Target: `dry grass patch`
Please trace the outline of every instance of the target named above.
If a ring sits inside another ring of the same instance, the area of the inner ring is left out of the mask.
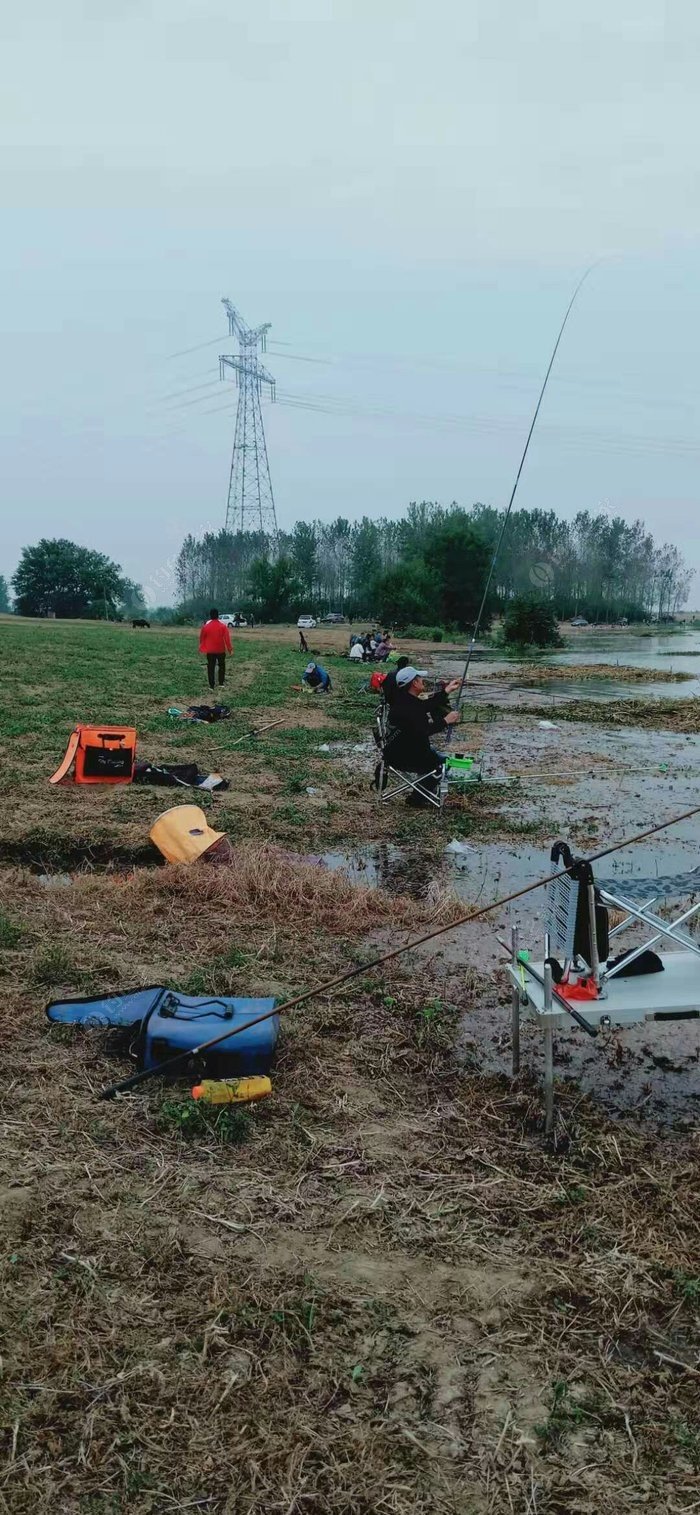
[[[578,664],[571,667],[561,664],[539,663],[512,664],[508,667],[492,670],[487,680],[516,680],[520,686],[536,686],[553,678],[572,677],[578,682],[607,680],[616,682],[647,683],[682,682],[691,680],[696,676],[687,672],[668,671],[647,667],[606,663],[586,665]]]
[[[175,899],[187,910],[222,913],[235,924],[301,925],[305,932],[316,929],[356,937],[387,923],[414,928],[426,923],[445,924],[463,914],[466,907],[448,890],[434,883],[425,899],[418,901],[403,895],[390,895],[382,890],[353,884],[343,871],[332,871],[321,864],[296,857],[273,844],[244,843],[236,849],[229,865],[169,868],[156,876],[136,875],[128,881],[128,894],[137,908],[140,895],[165,902]]]

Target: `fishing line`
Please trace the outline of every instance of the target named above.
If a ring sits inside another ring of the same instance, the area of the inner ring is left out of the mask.
[[[493,555],[476,622],[474,626],[457,698],[457,709],[461,701],[478,634],[485,611],[497,560],[500,554],[506,530],[531,441],[558,350],[572,309],[583,284],[596,264],[592,264],[584,271],[575,288],[566,311],[553,349],[527,436],[508,504],[503,520]]]
[[[327,981],[314,986],[275,1008],[195,1047],[175,1055],[152,1067],[143,1069],[100,1091],[99,1099],[108,1099],[133,1088],[152,1077],[170,1072],[183,1063],[214,1048],[230,1038],[297,1007],[311,999],[331,992],[361,975],[366,975],[387,963],[458,928],[516,901],[570,873],[571,868],[563,868],[500,899],[468,912],[451,923],[437,927],[425,934],[399,946],[368,962],[364,962]],[[627,847],[638,843],[700,814],[699,804],[688,811],[600,851],[585,860],[590,866]],[[564,1000],[563,1005],[574,1020],[590,1032],[591,1028]]]

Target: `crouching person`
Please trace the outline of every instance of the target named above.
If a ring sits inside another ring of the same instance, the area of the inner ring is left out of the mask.
[[[302,683],[314,693],[328,693],[332,691],[332,681],[327,671],[318,662],[309,662],[302,676]]]

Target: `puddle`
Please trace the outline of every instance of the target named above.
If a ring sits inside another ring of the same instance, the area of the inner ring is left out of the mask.
[[[570,1082],[614,1114],[651,1122],[659,1128],[697,1126],[700,1116],[700,1023],[696,1020],[683,1022],[648,1023],[638,1026],[601,1032],[594,1041],[574,1026],[555,1032],[555,1077]],[[511,1071],[509,991],[500,973],[492,994],[481,998],[463,1017],[461,1050],[464,1056],[474,1055],[480,1068],[509,1076]],[[543,1039],[540,1027],[524,1017],[521,1024],[521,1069],[533,1076],[541,1087],[543,1075]]]
[[[366,844],[351,851],[333,851],[322,855],[320,861],[332,871],[342,871],[352,883],[379,888],[393,894],[405,894],[417,899],[426,897],[433,882],[444,873],[441,864],[432,857],[427,857],[420,848],[403,848],[387,843]]]

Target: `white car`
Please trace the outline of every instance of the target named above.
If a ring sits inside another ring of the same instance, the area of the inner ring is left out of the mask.
[[[303,615],[298,618],[297,624],[297,628],[301,630],[311,630],[316,628],[317,622],[313,616],[309,615]]]
[[[221,614],[219,618],[223,624],[238,629],[242,627],[246,627],[248,623],[246,618],[238,613],[229,613],[225,614]]]

